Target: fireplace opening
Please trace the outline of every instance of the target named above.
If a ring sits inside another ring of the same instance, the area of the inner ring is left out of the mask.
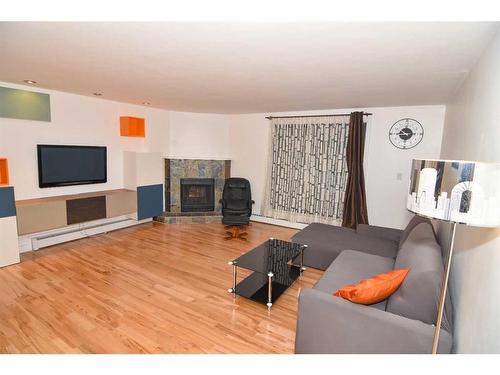
[[[212,178],[181,178],[180,182],[181,186],[181,212],[198,212],[213,211],[215,210],[214,197],[214,186],[215,180]]]

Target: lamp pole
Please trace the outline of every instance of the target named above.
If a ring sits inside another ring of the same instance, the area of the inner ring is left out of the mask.
[[[446,268],[443,278],[440,300],[437,319],[434,335],[432,349],[432,354],[437,354],[441,325],[443,316],[448,282],[451,265],[452,258],[453,254],[454,242],[456,230],[456,222],[452,222],[450,231],[451,237],[448,256]]]

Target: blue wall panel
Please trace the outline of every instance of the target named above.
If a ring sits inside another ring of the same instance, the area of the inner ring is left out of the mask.
[[[138,220],[149,218],[163,214],[163,184],[157,184],[159,185],[137,186],[137,202]]]
[[[15,198],[14,193],[14,187],[0,187],[0,218],[16,216]]]

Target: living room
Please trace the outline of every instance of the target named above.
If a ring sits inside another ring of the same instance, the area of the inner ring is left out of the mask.
[[[467,354],[500,354],[497,293],[500,212],[500,156],[497,145],[500,85],[500,25],[497,21],[443,22],[80,22],[0,22],[0,236],[0,279],[4,286],[0,301],[0,353],[16,354]],[[287,355],[275,363],[287,363]]]

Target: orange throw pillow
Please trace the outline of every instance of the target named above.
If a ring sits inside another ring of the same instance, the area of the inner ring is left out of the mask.
[[[335,296],[343,298],[355,303],[367,305],[377,303],[383,301],[395,292],[401,285],[409,271],[409,269],[399,269],[380,274],[361,281],[355,285],[347,285],[337,290],[334,294]]]

